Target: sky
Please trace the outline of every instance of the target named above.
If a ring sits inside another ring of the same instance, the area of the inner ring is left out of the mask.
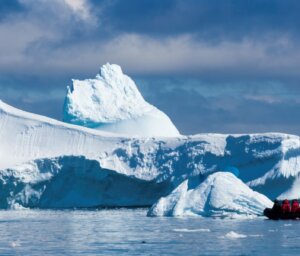
[[[168,114],[183,135],[207,132],[230,133],[281,132],[300,135],[300,71],[300,1],[294,0],[150,0],[0,0],[0,99],[7,103],[24,110],[52,117],[61,120],[63,103],[67,85],[71,85],[71,79],[93,78],[97,73],[100,66],[108,62],[121,65],[123,72],[133,78],[145,99]]]

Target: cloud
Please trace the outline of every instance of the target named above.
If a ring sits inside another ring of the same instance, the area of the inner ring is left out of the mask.
[[[164,75],[195,75],[204,79],[209,77],[234,78],[265,77],[294,76],[298,77],[298,72],[299,56],[297,52],[298,46],[293,44],[288,38],[271,38],[264,40],[254,40],[250,38],[246,38],[241,42],[223,41],[217,44],[208,44],[200,40],[195,39],[192,35],[185,35],[164,39],[148,38],[150,37],[131,34],[126,34],[113,39],[102,45],[88,46],[86,53],[83,49],[82,54],[87,53],[91,50],[97,59],[109,60],[121,64],[131,72],[139,74]],[[98,58],[97,53],[100,53]]]
[[[298,6],[294,1],[288,1],[284,4],[280,1],[269,2],[253,4],[248,2],[243,5],[234,1],[211,3],[190,0],[184,1],[159,1],[133,0],[129,5],[126,1],[50,0],[18,0],[25,10],[0,23],[0,32],[3,37],[0,43],[0,73],[14,72],[51,73],[56,74],[62,72],[77,74],[85,74],[93,72],[101,64],[111,62],[121,64],[125,70],[134,75],[182,75],[197,76],[203,79],[299,79],[298,73],[300,45],[294,37],[292,31],[297,31],[297,21],[294,13]],[[279,17],[284,20],[276,32],[271,25],[276,23],[275,16],[267,8],[277,12],[294,7],[290,17]],[[161,30],[161,35],[153,35],[150,25],[156,30]],[[211,40],[210,33],[218,33],[218,40]],[[240,33],[239,40],[234,40],[232,33]],[[230,23],[225,21],[230,15]],[[263,15],[269,19],[262,20]],[[256,36],[264,31],[263,35]],[[247,8],[249,13],[245,15]]]
[[[125,72],[134,78],[140,78],[138,83],[146,98],[169,114],[183,133],[208,132],[241,132],[278,131],[298,133],[300,78],[298,70],[300,63],[300,51],[299,36],[300,20],[299,15],[300,1],[290,0],[217,1],[191,0],[130,0],[12,0],[0,2],[0,92],[1,98],[20,108],[60,118],[65,88],[72,78],[85,78],[94,76],[99,66],[107,62],[120,64]]]
[[[154,81],[148,84],[145,93],[147,100],[157,106],[168,114],[183,134],[189,134],[213,132],[220,133],[246,133],[269,132],[281,132],[295,134],[299,134],[299,129],[300,121],[297,117],[300,113],[298,97],[299,99],[299,93],[294,95],[294,97],[283,98],[275,93],[273,94],[266,93],[263,88],[260,88],[260,99],[255,98],[256,93],[246,86],[240,90],[240,93],[232,93],[233,88],[224,90],[222,94],[216,94],[212,96],[205,93],[207,85],[203,85],[199,84],[198,90],[192,89],[185,89],[185,87],[177,87],[166,90],[163,84],[158,81]],[[220,84],[215,86],[212,90],[218,90],[222,85]],[[286,88],[281,88],[280,93],[287,93]],[[271,95],[275,101],[268,101]],[[271,91],[270,85],[265,89]],[[186,85],[184,81],[181,82]],[[268,99],[261,99],[264,97]]]
[[[1,56],[0,65],[0,71],[2,74],[7,72],[16,73],[16,71],[23,73],[33,71],[36,67],[43,66],[43,62],[47,67],[47,60],[40,58],[38,52],[44,50],[50,52],[49,56],[51,56],[51,51],[58,47],[65,42],[73,40],[74,36],[79,35],[85,31],[89,31],[89,28],[94,26],[90,23],[91,15],[88,21],[77,18],[78,14],[82,18],[88,18],[88,5],[83,5],[84,1],[68,1],[68,5],[60,0],[47,1],[45,0],[19,0],[19,4],[27,11],[20,12],[12,16],[8,17],[0,23],[0,32],[2,36],[0,43],[0,52]],[[36,55],[31,55],[30,52],[36,52]],[[74,11],[76,14],[74,17]]]
[[[86,0],[64,0],[67,5],[71,8],[74,13],[78,15],[78,16],[84,20],[87,20],[92,18],[92,15],[90,11],[90,7],[88,1]]]
[[[198,35],[202,39],[209,41],[235,40],[241,40],[245,37],[263,37],[270,34],[282,35],[283,34],[291,34],[299,38],[300,19],[298,14],[300,10],[300,5],[298,0],[288,0],[284,1],[278,0],[271,1],[265,0],[239,1],[233,0],[222,1],[216,0],[209,1],[203,0],[154,0],[150,1],[146,0],[131,0],[129,5],[128,1],[119,0],[115,0],[106,5],[102,13],[104,25],[109,25],[112,29],[120,32],[144,34],[161,37],[190,33]]]
[[[107,62],[120,64],[126,72],[135,75],[195,76],[205,79],[286,79],[299,78],[298,67],[300,63],[299,47],[287,38],[281,37],[262,40],[245,39],[241,42],[223,41],[217,44],[208,44],[195,38],[191,35],[186,35],[164,39],[153,38],[136,34],[124,34],[104,40],[96,40],[76,41],[60,45],[56,44],[62,35],[59,31],[44,30],[26,23],[19,23],[14,26],[10,26],[9,32],[5,32],[6,26],[0,27],[0,31],[10,36],[0,43],[2,50],[0,62],[0,70],[9,69],[14,66],[23,72],[42,73],[57,73],[64,72],[78,74],[96,72],[98,67]],[[17,32],[21,38],[14,44],[11,39]],[[31,33],[24,33],[24,38],[21,34],[28,29]]]

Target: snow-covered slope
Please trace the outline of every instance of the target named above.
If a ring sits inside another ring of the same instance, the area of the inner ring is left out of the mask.
[[[61,156],[64,155],[84,155],[93,158],[99,157],[107,148],[111,148],[111,145],[116,144],[121,141],[110,134],[64,123],[45,117],[25,112],[12,107],[0,101],[0,168],[10,167],[27,161],[40,158]]]
[[[266,207],[272,207],[272,202],[267,197],[254,191],[232,174],[227,172],[218,172],[208,176],[202,183],[194,188],[189,188],[189,182],[187,179],[175,189],[171,194],[166,197],[162,197],[157,203],[152,206],[148,213],[149,216],[184,216],[193,215],[221,217],[232,217],[238,215],[261,215]]]
[[[138,90],[133,80],[129,77],[123,74],[120,66],[107,64],[102,66],[100,72],[95,79],[87,79],[82,81],[78,80],[73,80],[73,85],[67,88],[67,94],[64,106],[64,121],[70,123],[112,132],[125,135],[144,136],[159,136],[172,137],[180,135],[178,131],[168,116],[152,105],[146,102]]]
[[[233,166],[239,169],[241,180],[257,191],[264,194],[272,199],[288,192],[293,188],[293,197],[300,197],[300,189],[296,186],[297,178],[299,174],[300,150],[300,141],[298,136],[272,133],[266,134],[238,135],[203,134],[192,136],[181,136],[173,138],[147,138],[121,137],[101,131],[64,123],[48,118],[28,113],[14,108],[0,101],[0,183],[2,187],[0,194],[1,208],[9,207],[9,202],[16,200],[16,195],[22,191],[37,191],[32,194],[42,195],[39,185],[44,189],[45,181],[52,188],[59,187],[56,182],[65,182],[74,183],[74,187],[69,187],[71,192],[83,186],[78,180],[78,173],[87,177],[86,184],[92,187],[95,181],[103,190],[94,190],[69,193],[82,193],[81,200],[74,200],[74,197],[63,196],[65,192],[59,189],[62,199],[56,194],[55,198],[48,198],[56,193],[49,193],[46,201],[40,204],[40,200],[35,201],[36,205],[44,207],[75,206],[95,206],[95,202],[100,205],[150,205],[162,196],[166,196],[185,180],[196,180],[197,185],[211,173],[224,170],[229,166]],[[127,194],[131,193],[129,197],[135,199],[130,202],[119,198],[122,189],[113,193],[110,189],[110,184],[115,183],[120,184],[123,179]],[[100,192],[109,195],[109,203],[103,199],[95,200]],[[143,192],[139,184],[145,182],[148,192]],[[16,201],[26,206],[26,196]],[[108,172],[112,175],[102,176],[102,172]],[[152,196],[143,196],[150,191]],[[98,184],[99,176],[103,179]],[[71,165],[72,161],[79,164]],[[54,204],[55,200],[62,203]]]

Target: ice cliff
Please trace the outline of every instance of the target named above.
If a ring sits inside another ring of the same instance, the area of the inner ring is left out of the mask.
[[[142,136],[159,136],[170,137],[179,135],[178,131],[168,116],[152,105],[145,101],[143,97],[138,90],[133,80],[129,77],[123,74],[121,67],[117,65],[106,64],[101,67],[100,72],[95,79],[77,80],[73,80],[73,85],[67,88],[67,93],[64,106],[64,121],[69,123],[125,135]]]
[[[218,217],[233,217],[237,215],[245,215],[249,216],[254,215],[261,215],[264,209],[272,206],[272,202],[265,196],[252,190],[244,183],[232,174],[227,172],[218,172],[208,176],[205,180],[195,187],[193,184],[191,188],[188,180],[186,180],[181,184],[172,192],[167,197],[163,197],[156,203],[151,208],[148,213],[149,216],[180,216],[199,215],[205,217],[209,216]]]
[[[12,168],[1,170],[0,175],[0,208],[5,209],[12,209],[24,207],[29,208],[55,209],[74,208],[115,207],[127,207],[148,206],[153,204],[157,198],[166,194],[169,189],[165,182],[158,182],[145,179],[141,179],[128,175],[122,174],[112,170],[101,167],[99,161],[88,159],[82,156],[63,156],[55,158],[40,159],[16,166]]]

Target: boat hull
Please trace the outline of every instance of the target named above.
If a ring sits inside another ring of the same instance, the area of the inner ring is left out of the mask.
[[[270,208],[266,208],[264,211],[264,215],[270,219],[274,220],[278,220],[283,219],[283,220],[294,219],[300,219],[300,212],[296,212],[282,213],[275,212]]]

